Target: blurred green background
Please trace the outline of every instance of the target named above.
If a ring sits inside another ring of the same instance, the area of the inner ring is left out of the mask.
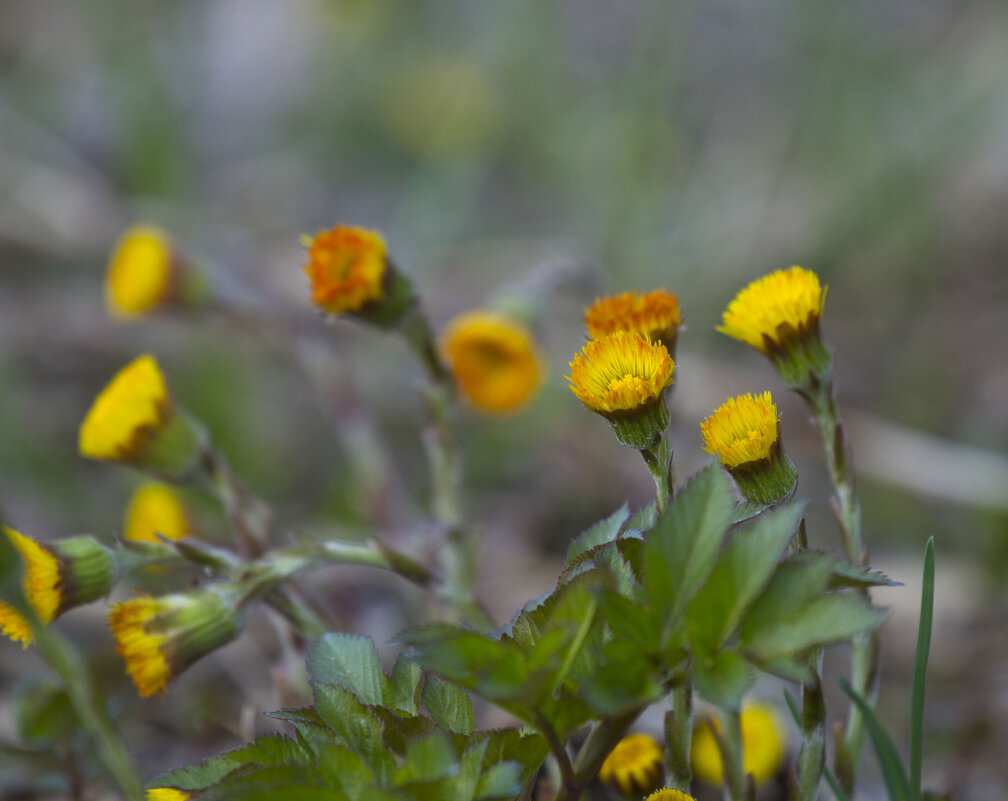
[[[86,531],[111,538],[137,476],[76,456],[76,429],[93,396],[117,368],[144,350],[157,354],[178,399],[207,425],[240,474],[277,509],[278,530],[409,532],[424,520],[423,406],[412,391],[421,377],[397,342],[346,323],[325,325],[308,306],[299,237],[340,221],[380,229],[399,265],[415,279],[434,324],[506,292],[539,300],[539,331],[550,358],[550,380],[531,407],[507,420],[463,414],[470,516],[484,534],[487,600],[502,621],[550,584],[568,539],[626,499],[643,504],[651,491],[647,472],[565,388],[566,363],[582,342],[581,308],[600,293],[660,287],[678,292],[685,317],[673,403],[674,441],[681,476],[705,462],[697,423],[730,394],[771,388],[783,409],[785,442],[799,466],[818,545],[840,547],[825,499],[825,476],[806,415],[757,354],[715,332],[723,308],[741,285],[770,270],[797,263],[815,270],[829,286],[824,329],[837,354],[837,388],[853,434],[868,541],[880,565],[911,586],[879,594],[895,611],[884,659],[882,714],[901,728],[916,602],[913,585],[926,536],[937,537],[939,586],[928,779],[977,797],[1008,784],[1008,766],[995,758],[1008,736],[1003,615],[1008,603],[1008,460],[1008,7],[1000,0],[711,0],[707,2],[308,0],[133,1],[0,0],[0,507],[11,524],[41,539]],[[129,325],[110,320],[102,307],[102,275],[118,232],[138,219],[160,223],[260,322],[240,327],[217,315],[161,316]],[[381,601],[351,573],[336,571],[323,585],[338,599],[356,598],[343,623],[385,642],[402,624],[368,615]],[[223,537],[224,526],[205,502],[193,497],[205,536]],[[6,687],[32,659],[17,653],[0,660]],[[193,722],[161,706],[176,733]],[[174,755],[162,753],[149,764],[169,768]]]

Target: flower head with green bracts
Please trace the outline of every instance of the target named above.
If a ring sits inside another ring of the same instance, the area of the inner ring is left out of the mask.
[[[663,759],[662,747],[649,734],[635,733],[623,737],[608,755],[600,768],[598,776],[601,781],[618,787],[624,795],[639,795],[653,790],[661,779]]]
[[[755,348],[769,357],[784,380],[792,387],[802,388],[814,381],[821,382],[828,378],[832,368],[832,355],[821,338],[820,321],[827,291],[814,272],[795,266],[787,270],[779,270],[753,282],[739,292],[724,311],[722,324],[718,330]]]
[[[663,343],[673,356],[681,320],[681,315],[677,296],[660,288],[649,293],[628,292],[597,299],[591,306],[585,309],[585,326],[591,339],[598,339],[616,331],[636,331],[645,335],[650,341]]]
[[[308,241],[308,261],[304,269],[311,285],[312,302],[325,311],[335,314],[341,314],[361,311],[366,304],[380,302],[384,296],[384,279],[387,267],[385,242],[379,233],[365,229],[347,226],[337,226],[329,230],[321,231]]]

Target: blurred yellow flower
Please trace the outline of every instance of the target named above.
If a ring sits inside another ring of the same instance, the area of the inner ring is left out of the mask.
[[[133,318],[142,316],[170,298],[177,275],[171,241],[167,233],[156,227],[148,225],[136,225],[126,230],[119,239],[110,258],[105,279],[105,305],[111,315],[122,318]]]
[[[131,499],[126,512],[124,530],[124,538],[131,541],[148,542],[158,542],[158,535],[171,539],[180,539],[185,537],[190,529],[184,507],[178,495],[172,488],[158,482],[148,482],[137,488]]]
[[[729,399],[701,424],[705,450],[709,453],[717,455],[726,467],[733,467],[753,461],[769,458],[772,449],[779,436],[779,420],[776,407],[768,391],[755,396],[749,394]]]
[[[826,295],[826,288],[821,286],[816,273],[794,266],[787,270],[778,270],[751,283],[737,294],[723,314],[723,323],[717,330],[754,347],[770,356],[774,347],[786,346],[789,340],[800,339],[817,330]]]
[[[544,370],[544,360],[536,344],[532,333],[527,327],[507,316],[489,311],[472,311],[454,318],[446,327],[440,338],[440,350],[463,397],[478,408],[486,412],[503,413],[514,411],[526,403],[539,387]]]
[[[0,601],[0,633],[16,642],[21,642],[23,648],[27,648],[34,641],[34,636],[27,620],[16,610],[5,602]]]
[[[191,796],[190,794],[173,788],[154,788],[147,791],[146,796],[146,801],[187,801]]]
[[[753,774],[756,783],[763,783],[773,778],[780,768],[785,755],[786,735],[784,728],[774,708],[768,704],[748,702],[742,705],[740,721],[744,772]],[[723,777],[722,756],[709,720],[703,719],[694,727],[690,755],[690,760],[694,775],[700,780],[713,785],[721,784]],[[714,727],[720,732],[720,720],[714,719]]]
[[[639,795],[654,789],[662,776],[663,762],[662,748],[651,736],[641,733],[627,735],[619,741],[602,764],[598,776],[601,781],[618,786],[624,795]]]
[[[337,226],[327,231],[321,231],[308,242],[308,264],[303,268],[311,284],[312,302],[324,310],[336,314],[360,311],[368,303],[379,301],[383,298],[386,267],[386,244],[378,233],[364,229],[345,226]]]
[[[45,624],[50,622],[59,614],[62,601],[60,589],[60,562],[56,555],[33,540],[10,528],[4,528],[5,533],[12,544],[21,555],[24,569],[23,576],[23,587],[25,596],[41,622]]]
[[[636,331],[642,333],[652,342],[660,341],[670,349],[674,348],[681,317],[677,295],[660,289],[648,293],[628,292],[599,299],[585,310],[585,323],[590,339],[598,339],[616,331]]]
[[[650,794],[645,801],[695,801],[694,797],[679,790],[668,788],[662,788]]]
[[[161,596],[156,598],[144,597],[117,604],[108,612],[109,627],[116,641],[117,651],[126,663],[126,667],[140,695],[146,697],[162,691],[169,681],[197,660],[233,639],[239,633],[235,609],[210,589],[187,593]]]
[[[639,332],[619,331],[597,340],[589,341],[569,364],[571,373],[568,379],[572,392],[591,410],[602,414],[629,412],[660,399],[666,388],[672,384],[675,365],[664,345],[652,343]]]

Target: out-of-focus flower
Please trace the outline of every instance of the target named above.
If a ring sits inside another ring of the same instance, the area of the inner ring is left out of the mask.
[[[7,603],[0,601],[0,633],[16,642],[20,642],[23,648],[27,648],[34,640],[34,636],[27,620],[15,609]]]
[[[188,793],[172,788],[155,788],[147,790],[146,801],[187,801],[192,797]]]
[[[568,379],[572,392],[590,410],[608,418],[620,442],[639,449],[652,447],[667,427],[669,419],[663,395],[673,381],[675,365],[664,345],[651,342],[639,332],[619,331],[597,340],[589,341],[569,364],[570,372]]]
[[[743,704],[740,719],[744,772],[752,774],[757,783],[766,782],[777,774],[784,759],[786,746],[786,733],[774,708],[764,703],[747,702]],[[722,755],[709,719],[703,719],[694,728],[690,754],[690,761],[694,775],[704,782],[715,785],[721,784],[723,777]],[[721,730],[720,720],[714,719],[713,724],[717,731]]]
[[[91,537],[83,536],[59,540],[43,545],[9,527],[3,531],[21,556],[23,564],[23,586],[25,597],[42,623],[47,624],[69,609],[92,601],[107,594],[113,583],[116,572],[115,562],[110,551]]]
[[[170,681],[197,660],[234,639],[240,629],[235,605],[221,593],[209,588],[193,592],[154,597],[137,598],[114,606],[108,616],[110,629],[116,641],[118,651],[140,695],[146,697],[162,691]]]
[[[645,801],[695,801],[694,797],[684,792],[675,789],[667,788],[662,788],[650,794]]]
[[[381,301],[385,294],[384,280],[387,268],[386,245],[379,233],[364,229],[346,226],[337,226],[327,231],[320,231],[308,244],[308,262],[304,269],[310,281],[313,303],[327,312],[341,314],[361,311],[365,305]]]
[[[170,539],[181,539],[189,533],[189,526],[185,509],[178,495],[171,487],[155,482],[149,482],[139,486],[132,496],[126,512],[124,524],[124,539],[139,542],[159,542],[158,535]]]
[[[505,315],[489,311],[472,311],[459,316],[450,322],[440,337],[440,350],[463,397],[481,410],[496,413],[511,412],[523,406],[537,390],[542,380],[544,360],[529,328]]]
[[[662,748],[651,736],[641,733],[634,733],[621,739],[606,758],[601,767],[598,776],[601,781],[617,786],[624,795],[639,795],[653,790],[661,779],[663,757]]]
[[[814,272],[796,266],[786,270],[780,270],[756,280],[740,291],[724,311],[722,324],[718,330],[759,350],[769,357],[788,385],[798,388],[807,386],[811,380],[823,380],[829,376],[833,357],[820,336],[820,323],[826,292]]]
[[[198,434],[190,420],[174,406],[163,375],[152,355],[143,355],[121,369],[95,399],[80,428],[79,449],[82,455],[90,458],[120,461],[170,475],[181,473],[193,463],[197,454]]]
[[[636,331],[642,333],[652,342],[660,342],[665,345],[670,355],[674,355],[678,331],[681,324],[681,317],[677,295],[660,289],[648,293],[628,292],[599,299],[585,310],[585,323],[590,339],[598,339],[616,331]]]
[[[778,503],[791,497],[796,489],[797,471],[782,446],[778,413],[769,391],[755,396],[749,394],[729,399],[701,424],[705,450],[716,455],[735,479],[744,496],[753,503],[763,505]]]

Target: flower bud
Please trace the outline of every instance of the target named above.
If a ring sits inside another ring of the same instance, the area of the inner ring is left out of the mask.
[[[598,777],[601,781],[618,787],[623,794],[639,796],[656,788],[662,776],[663,768],[663,749],[651,736],[641,733],[626,735],[616,745],[606,758],[599,771]]]
[[[678,333],[681,323],[681,317],[677,295],[660,289],[648,293],[628,292],[599,299],[585,310],[585,325],[591,339],[598,339],[617,331],[638,331],[652,342],[659,342],[665,346],[669,354],[674,357]]]

